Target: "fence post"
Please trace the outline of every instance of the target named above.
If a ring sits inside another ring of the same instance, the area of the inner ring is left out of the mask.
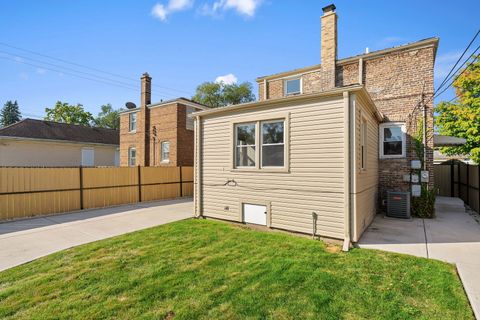
[[[467,163],[466,166],[466,176],[467,194],[466,199],[467,199],[466,201],[469,206],[470,204],[469,193],[470,189],[469,176],[469,163]]]
[[[451,197],[455,197],[455,192],[454,169],[454,164],[455,163],[451,162],[450,167],[450,171],[451,189]]]
[[[138,178],[138,192],[139,202],[142,202],[142,198],[141,185],[141,167],[139,164],[137,172]]]
[[[183,197],[183,183],[182,170],[182,166],[179,166],[180,174],[180,197]]]
[[[79,168],[79,179],[80,189],[79,187],[80,193],[80,209],[82,210],[84,209],[83,192],[83,168],[81,165]]]

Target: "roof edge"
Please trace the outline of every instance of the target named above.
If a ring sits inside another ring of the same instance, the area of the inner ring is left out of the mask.
[[[370,102],[375,106],[368,93],[365,88],[361,85],[356,84],[351,86],[339,87],[330,90],[318,93],[295,95],[297,96],[286,97],[253,102],[234,105],[224,107],[214,108],[207,110],[196,112],[192,114],[192,117],[199,117],[233,111],[241,109],[245,109],[264,106],[268,106],[274,104],[282,104],[291,102],[312,100],[323,97],[336,96],[341,96],[345,92],[357,92],[362,91],[362,95],[366,95]]]
[[[337,65],[342,65],[354,62],[360,59],[367,60],[376,58],[386,54],[392,53],[398,51],[411,50],[419,48],[424,47],[434,46],[436,56],[436,51],[438,47],[439,39],[438,37],[433,37],[425,39],[415,42],[406,44],[362,54],[349,57],[337,60]],[[302,73],[307,73],[321,68],[321,64],[318,64],[310,66],[273,74],[256,78],[256,83],[260,82],[264,80],[269,80],[297,74]]]

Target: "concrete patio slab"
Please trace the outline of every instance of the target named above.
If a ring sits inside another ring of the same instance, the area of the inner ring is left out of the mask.
[[[384,218],[382,215],[378,215],[362,237],[358,245],[361,248],[374,249],[409,254],[421,257],[436,259],[455,264],[477,320],[480,318],[480,226],[476,220],[466,212],[463,201],[457,198],[437,197],[436,206],[436,219],[420,219],[404,220]]]
[[[0,223],[0,271],[31,261],[38,258],[64,249],[99,240],[163,224],[193,217],[193,204],[191,199],[180,199],[168,201],[162,201],[83,211],[52,216]]]

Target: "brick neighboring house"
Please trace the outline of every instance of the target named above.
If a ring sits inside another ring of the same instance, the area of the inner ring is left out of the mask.
[[[423,113],[423,106],[425,106],[428,137],[427,135],[426,169],[430,172],[429,184],[433,187],[433,101],[432,96],[434,92],[434,64],[439,38],[430,38],[408,44],[337,60],[337,17],[334,4],[323,8],[324,14],[321,18],[321,64],[257,78],[260,101],[283,98],[293,94],[308,94],[322,92],[335,87],[342,87],[355,84],[364,85],[376,106],[384,117],[384,122],[380,125],[379,140],[385,136],[383,131],[393,127],[405,129],[406,147],[400,155],[390,155],[382,154],[382,141],[380,141],[379,168],[379,196],[380,204],[383,208],[387,191],[410,191],[410,183],[403,181],[403,176],[410,173],[410,160],[418,158],[412,146],[411,138],[417,131],[417,120]]]
[[[185,98],[181,98],[151,104],[151,78],[146,72],[141,78],[141,96],[140,107],[125,110],[120,115],[120,166],[193,166],[194,142],[193,119],[188,118],[188,114],[195,111],[208,109],[207,107]]]

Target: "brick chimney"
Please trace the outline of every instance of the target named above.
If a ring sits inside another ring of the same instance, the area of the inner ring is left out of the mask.
[[[145,72],[142,76],[141,79],[141,103],[140,107],[143,108],[147,105],[152,103],[151,102],[151,78],[148,73]]]
[[[137,154],[137,164],[141,166],[149,166],[150,160],[149,162],[150,140],[149,130],[150,110],[145,106],[151,104],[151,78],[148,73],[144,73],[141,77],[141,90],[140,109],[137,116],[137,133],[138,137]]]
[[[324,14],[321,18],[321,50],[322,90],[328,90],[335,87],[335,68],[337,57],[337,15],[335,12],[336,8],[334,4],[322,8]]]

